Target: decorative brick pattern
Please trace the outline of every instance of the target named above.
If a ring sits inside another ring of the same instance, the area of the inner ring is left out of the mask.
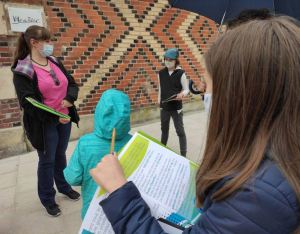
[[[20,117],[18,100],[16,99],[5,99],[7,100],[2,99],[1,101],[0,99],[0,128],[5,128],[19,126],[21,125],[20,121]]]
[[[157,72],[163,68],[163,55],[166,49],[176,47],[180,52],[180,64],[187,73],[187,78],[195,80],[195,89],[204,70],[201,64],[202,55],[216,37],[217,26],[213,21],[193,13],[176,9],[169,9],[167,0],[56,0],[52,1],[42,1],[48,21],[48,26],[52,33],[55,49],[55,55],[60,58],[67,69],[74,77],[80,88],[79,97],[77,103],[79,115],[93,114],[97,103],[105,89],[117,89],[129,94],[132,108],[141,108],[157,105],[157,99],[158,85]],[[184,100],[192,100],[193,96],[189,95]]]
[[[49,19],[48,25],[50,26],[56,46],[56,52],[79,84],[81,88],[78,103],[80,115],[93,113],[96,104],[104,91],[108,89],[113,88],[123,91],[128,94],[131,100],[132,108],[138,108],[156,105],[158,88],[157,71],[163,68],[163,63],[162,55],[167,48],[175,47],[180,50],[181,65],[187,74],[187,78],[195,80],[196,84],[203,71],[200,63],[203,53],[211,42],[215,39],[216,31],[216,25],[211,21],[195,14],[175,9],[168,9],[167,0],[140,1],[136,0],[94,1],[67,0],[63,2],[53,1],[47,1],[44,6]],[[65,51],[61,53],[61,47],[65,47]],[[185,99],[192,99],[191,95]]]

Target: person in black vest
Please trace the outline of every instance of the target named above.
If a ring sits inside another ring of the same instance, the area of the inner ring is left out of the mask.
[[[171,48],[173,49],[168,49],[164,55],[165,68],[159,71],[158,79],[159,81],[159,91],[158,100],[160,104],[161,114],[161,129],[162,133],[161,138],[161,142],[165,145],[167,144],[169,133],[170,118],[172,117],[177,134],[179,138],[180,148],[180,152],[182,156],[186,157],[187,149],[187,144],[183,121],[182,100],[189,92],[186,77],[185,71],[180,68],[178,58],[179,54],[178,50]],[[178,95],[171,101],[166,102],[164,101],[174,95]]]

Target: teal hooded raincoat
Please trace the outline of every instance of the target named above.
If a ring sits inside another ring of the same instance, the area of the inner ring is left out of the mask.
[[[65,178],[70,185],[77,186],[82,186],[81,191],[83,201],[82,216],[82,220],[84,218],[97,187],[97,185],[90,175],[89,171],[97,165],[105,155],[110,153],[111,140],[113,128],[116,128],[115,151],[117,152],[131,139],[131,135],[128,134],[130,130],[130,101],[128,96],[121,91],[113,90],[109,90],[104,92],[96,108],[94,118],[94,133],[88,134],[80,138],[78,143],[67,167],[65,168],[64,173]]]

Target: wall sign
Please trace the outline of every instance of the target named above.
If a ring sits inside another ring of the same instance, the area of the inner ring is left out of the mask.
[[[11,29],[14,32],[24,32],[29,26],[34,25],[43,26],[42,15],[42,11],[38,9],[34,9],[18,8],[8,7]]]

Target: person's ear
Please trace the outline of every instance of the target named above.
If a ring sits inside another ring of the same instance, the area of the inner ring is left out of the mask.
[[[30,43],[32,47],[33,46],[37,44],[37,41],[33,39],[30,39]]]

